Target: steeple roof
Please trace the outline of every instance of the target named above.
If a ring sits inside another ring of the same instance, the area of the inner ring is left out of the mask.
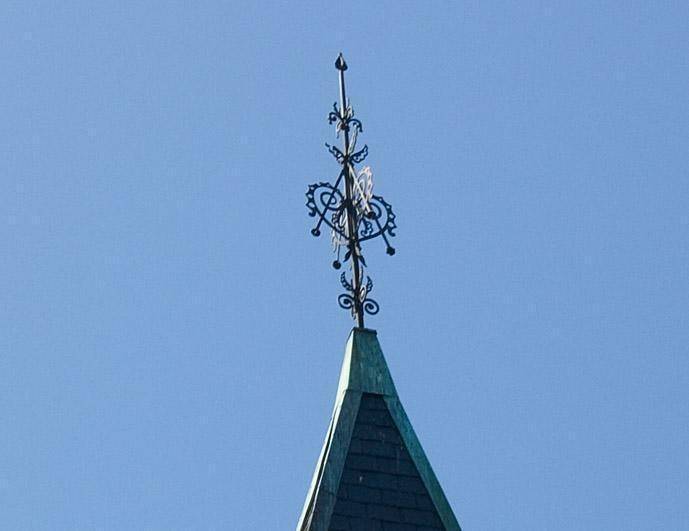
[[[297,529],[301,531],[371,530],[376,531],[429,531],[434,530],[461,531],[459,525],[401,404],[375,332],[368,329],[354,328],[349,336],[332,418]]]

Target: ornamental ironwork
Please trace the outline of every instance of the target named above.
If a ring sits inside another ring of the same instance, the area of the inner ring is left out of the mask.
[[[354,111],[346,96],[344,74],[348,67],[341,53],[334,64],[339,73],[340,103],[336,102],[328,116],[328,122],[335,125],[337,138],[342,138],[342,148],[326,143],[326,147],[342,168],[334,183],[320,182],[310,185],[306,191],[308,215],[317,219],[311,233],[318,238],[324,225],[329,229],[335,258],[332,264],[335,269],[340,269],[344,263],[350,265],[350,275],[342,271],[339,282],[346,291],[337,297],[340,307],[350,311],[358,327],[364,328],[364,314],[375,315],[379,310],[378,302],[368,296],[373,288],[373,282],[365,272],[367,265],[361,249],[361,243],[379,237],[385,242],[387,255],[395,255],[395,249],[390,243],[390,238],[395,236],[396,222],[392,207],[382,197],[373,193],[373,175],[370,167],[366,166],[357,171],[356,165],[363,163],[368,154],[368,146],[357,149],[358,135],[364,131],[361,121],[354,117]]]

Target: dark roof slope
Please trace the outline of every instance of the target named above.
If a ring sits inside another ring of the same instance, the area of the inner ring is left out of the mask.
[[[333,531],[376,530],[418,530],[420,525],[425,530],[445,530],[426,488],[381,395],[365,393],[362,397],[339,487],[329,529]]]

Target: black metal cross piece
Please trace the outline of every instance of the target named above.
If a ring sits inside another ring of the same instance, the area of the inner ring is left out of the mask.
[[[321,182],[310,185],[306,193],[308,214],[318,219],[311,233],[319,237],[323,223],[330,228],[333,247],[336,257],[332,264],[335,269],[340,269],[343,262],[349,262],[351,271],[350,280],[344,271],[339,279],[346,292],[337,297],[340,307],[350,310],[358,328],[364,328],[364,314],[375,315],[379,310],[379,304],[368,296],[374,286],[371,278],[363,273],[367,265],[361,250],[361,242],[381,236],[385,242],[387,254],[394,255],[395,251],[388,238],[395,236],[396,224],[392,207],[379,196],[373,194],[372,171],[367,165],[357,173],[355,165],[363,162],[369,153],[366,144],[358,152],[356,147],[358,136],[363,130],[361,122],[354,116],[354,112],[346,96],[344,74],[348,67],[341,53],[334,64],[339,72],[340,104],[336,102],[328,116],[329,123],[336,125],[337,137],[343,136],[343,149],[326,143],[327,148],[341,166],[341,170],[334,184]]]

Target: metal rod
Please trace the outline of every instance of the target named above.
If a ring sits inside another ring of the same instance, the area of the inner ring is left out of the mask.
[[[341,122],[344,126],[344,160],[346,203],[348,235],[348,244],[352,268],[354,294],[354,308],[356,321],[359,328],[364,328],[364,313],[361,298],[361,278],[358,251],[358,228],[356,222],[356,214],[353,199],[353,170],[349,161],[350,149],[349,127],[346,121],[347,113],[347,104],[344,74],[347,66],[341,53],[336,62],[336,67],[339,72],[340,96],[340,108]]]

